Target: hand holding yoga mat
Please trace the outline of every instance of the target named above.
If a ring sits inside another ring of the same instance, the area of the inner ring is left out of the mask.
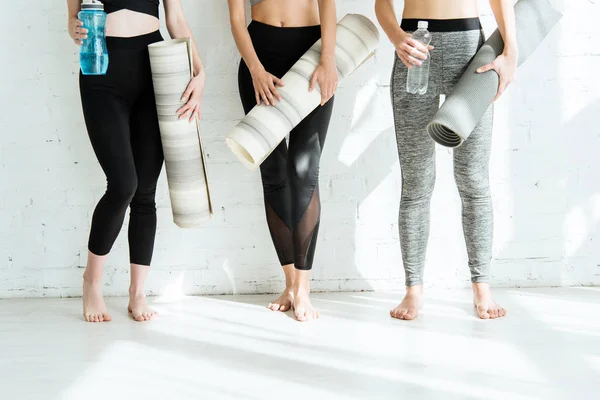
[[[232,151],[248,169],[253,170],[257,168],[281,142],[287,134],[314,110],[321,102],[320,87],[309,93],[309,83],[314,72],[320,61],[322,43],[319,39],[307,52],[282,78],[286,86],[277,88],[283,100],[276,102],[274,106],[258,105],[251,110],[233,130],[226,139],[227,144]],[[335,55],[340,81],[349,75],[373,54],[379,42],[379,32],[376,26],[365,16],[354,14],[348,14],[338,23]]]
[[[184,228],[196,227],[213,214],[205,162],[199,130],[198,121],[190,123],[187,118],[180,120],[176,111],[185,104],[181,98],[192,76],[192,47],[190,39],[176,39],[153,44],[149,46],[150,61],[166,169],[174,221],[178,226]]]
[[[463,76],[433,118],[427,128],[429,134],[437,143],[449,147],[458,147],[469,137],[491,104],[498,90],[499,80],[498,74],[493,70],[479,75],[475,70],[493,61],[504,51],[504,43],[500,33],[497,29],[485,43],[475,56]],[[547,0],[519,0],[515,6],[517,39],[519,54],[518,65],[522,64],[534,51],[560,19],[562,15],[553,9]]]

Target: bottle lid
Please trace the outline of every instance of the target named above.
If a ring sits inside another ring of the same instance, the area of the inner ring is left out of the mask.
[[[82,0],[81,9],[82,10],[104,10],[104,5],[100,2],[96,0]]]
[[[419,21],[418,24],[418,29],[428,29],[428,21]]]

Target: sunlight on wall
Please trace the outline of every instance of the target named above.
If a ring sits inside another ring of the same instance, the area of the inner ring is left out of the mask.
[[[366,124],[372,122],[370,116],[365,114],[370,110],[377,95],[377,87],[375,83],[376,78],[374,76],[366,86],[362,87],[358,92],[355,101],[354,109],[352,115],[351,127],[341,147],[338,160],[347,166],[351,166],[363,153],[381,132],[368,130]]]

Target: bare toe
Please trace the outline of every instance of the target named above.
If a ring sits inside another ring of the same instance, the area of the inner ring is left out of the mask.
[[[308,320],[306,318],[305,311],[302,309],[297,309],[295,313],[296,319],[299,321],[304,321]]]
[[[479,318],[484,319],[490,319],[490,315],[485,308],[486,307],[477,306],[477,311]]]

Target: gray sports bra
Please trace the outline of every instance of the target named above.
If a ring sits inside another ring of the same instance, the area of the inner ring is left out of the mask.
[[[262,2],[263,1],[265,0],[250,0],[251,7],[252,6],[254,6]]]

